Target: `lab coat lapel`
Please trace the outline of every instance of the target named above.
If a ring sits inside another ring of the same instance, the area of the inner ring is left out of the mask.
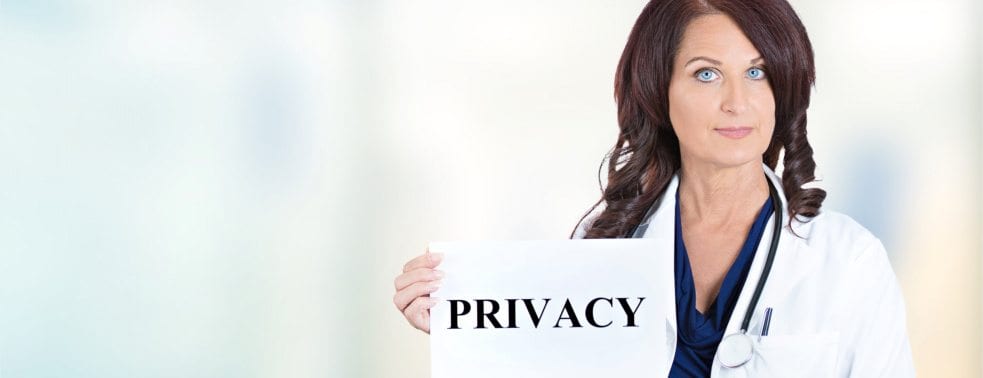
[[[675,202],[679,178],[677,173],[671,179],[662,195],[652,206],[650,213],[639,226],[636,237],[640,234],[644,238],[657,238],[659,246],[657,251],[674,255],[675,231]],[[677,333],[676,316],[675,279],[674,264],[670,264],[661,267],[657,267],[659,276],[663,280],[662,287],[672,288],[671,293],[665,297],[667,342],[667,369],[671,364],[675,354]]]

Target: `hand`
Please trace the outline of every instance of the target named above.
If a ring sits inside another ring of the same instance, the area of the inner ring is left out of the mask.
[[[435,298],[431,298],[430,294],[438,288],[445,273],[434,269],[442,261],[443,253],[430,253],[428,248],[425,253],[412,259],[404,265],[403,273],[396,277],[394,284],[396,292],[392,301],[414,327],[429,334],[430,308],[440,301]]]

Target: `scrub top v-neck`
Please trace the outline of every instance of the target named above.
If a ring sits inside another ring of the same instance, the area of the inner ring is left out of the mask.
[[[677,324],[677,345],[674,358],[669,375],[670,378],[693,377],[709,377],[713,359],[750,269],[751,264],[768,220],[772,213],[773,205],[770,195],[760,210],[736,259],[726,274],[717,296],[705,314],[700,313],[695,306],[696,295],[692,272],[682,234],[678,193],[677,190],[675,212],[675,241],[674,266]]]

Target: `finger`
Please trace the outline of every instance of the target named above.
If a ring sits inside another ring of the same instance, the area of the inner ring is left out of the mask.
[[[439,299],[430,297],[418,297],[408,306],[404,312],[404,315],[409,322],[416,328],[429,334],[429,323],[430,318],[429,309],[438,303],[439,303]]]
[[[442,261],[443,255],[442,253],[429,253],[429,249],[428,252],[422,255],[416,257],[405,264],[403,270],[404,273],[415,269],[422,268],[434,268]]]
[[[432,281],[440,279],[444,277],[444,272],[428,268],[420,268],[402,274],[396,277],[394,284],[397,291],[403,289],[416,282],[427,281]]]
[[[423,331],[428,327],[422,321],[421,313],[427,309],[430,305],[431,301],[431,297],[418,297],[403,311],[403,315],[412,326]]]
[[[418,282],[410,285],[404,289],[397,292],[394,296],[394,303],[400,311],[404,311],[411,302],[418,297],[428,295],[439,288],[440,281],[432,281],[428,282]]]

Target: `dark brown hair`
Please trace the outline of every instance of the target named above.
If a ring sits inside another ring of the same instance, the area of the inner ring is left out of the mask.
[[[643,220],[645,213],[660,196],[681,164],[678,139],[671,126],[669,115],[668,91],[674,60],[686,26],[697,17],[710,14],[724,14],[733,19],[763,57],[768,70],[768,81],[775,99],[775,128],[770,144],[762,156],[762,161],[774,170],[784,148],[784,170],[781,176],[790,216],[789,224],[799,216],[810,218],[817,215],[826,195],[826,191],[816,188],[802,188],[803,184],[813,181],[815,166],[812,149],[807,140],[806,113],[815,76],[813,51],[804,26],[790,5],[784,0],[653,0],[648,3],[634,25],[618,65],[615,80],[615,98],[618,108],[619,136],[608,158],[608,183],[601,197],[582,218],[581,222],[603,202],[607,205],[598,216],[587,221],[585,238],[622,238]]]

